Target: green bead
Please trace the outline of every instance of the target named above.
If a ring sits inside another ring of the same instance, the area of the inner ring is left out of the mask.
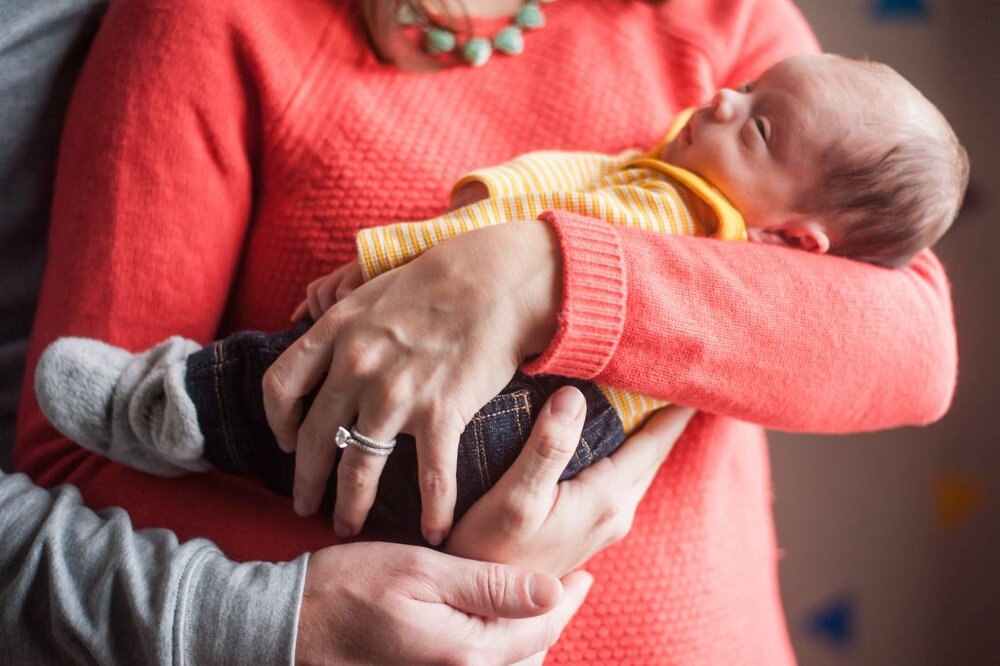
[[[543,27],[545,24],[545,18],[537,4],[528,2],[518,12],[515,18],[515,24],[521,28],[536,29]]]
[[[488,61],[492,52],[492,48],[488,40],[480,38],[476,38],[470,40],[463,45],[462,52],[464,58],[469,65],[477,67],[481,66]]]
[[[429,54],[434,55],[449,52],[455,48],[456,40],[454,33],[444,29],[434,27],[427,30],[424,36],[425,49]]]
[[[495,49],[508,55],[518,55],[524,51],[524,42],[523,35],[520,29],[515,26],[509,26],[497,34],[494,38],[493,43]]]

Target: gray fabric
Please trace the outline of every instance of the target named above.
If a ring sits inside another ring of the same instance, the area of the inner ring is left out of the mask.
[[[0,467],[9,468],[14,423],[26,351],[44,260],[44,251],[58,140],[71,89],[107,2],[101,0],[0,0]]]
[[[50,491],[37,488],[26,476],[0,474],[0,664],[287,664],[293,661],[298,608],[305,577],[307,556],[282,564],[251,563],[237,564],[226,559],[214,545],[202,539],[180,544],[171,531],[155,529],[134,531],[126,514],[117,508],[96,513],[81,505],[79,494],[69,486]]]
[[[204,439],[199,428],[196,409],[185,388],[186,359],[201,347],[196,342],[175,336],[146,351],[135,354],[94,339],[68,337],[59,339],[43,352],[35,372],[35,391],[40,408],[56,429],[85,448],[129,466],[162,476],[175,476],[191,471],[205,471],[211,466],[203,460]]]

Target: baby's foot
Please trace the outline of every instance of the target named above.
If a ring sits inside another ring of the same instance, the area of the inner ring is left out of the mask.
[[[85,448],[133,467],[159,475],[169,476],[208,469],[208,464],[202,460],[204,441],[199,429],[195,407],[185,391],[186,358],[201,347],[195,342],[174,336],[147,351],[135,354],[96,340],[81,338],[61,338],[47,348],[40,358],[35,377],[35,389],[40,408],[56,429]]]

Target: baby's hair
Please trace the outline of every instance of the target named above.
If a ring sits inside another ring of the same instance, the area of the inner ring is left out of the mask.
[[[920,251],[934,244],[948,229],[957,215],[968,184],[969,163],[966,151],[945,119],[929,101],[923,100],[932,110],[932,124],[900,123],[890,126],[879,123],[872,129],[887,141],[873,141],[868,148],[833,146],[824,159],[824,173],[817,187],[799,206],[803,212],[832,217],[836,224],[835,238],[829,253],[892,268],[904,266]],[[879,77],[893,77],[912,88],[902,77],[888,66],[864,60],[844,59]]]

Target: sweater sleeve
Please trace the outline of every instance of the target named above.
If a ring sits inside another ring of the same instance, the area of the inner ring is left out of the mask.
[[[263,129],[262,104],[281,107],[276,80],[246,46],[250,38],[232,14],[235,3],[194,0],[131,0],[112,4],[82,71],[69,109],[60,151],[49,240],[49,253],[29,352],[15,448],[15,465],[43,485],[75,483],[90,507],[125,506],[137,524],[167,526],[185,538],[209,533],[232,558],[252,554],[281,560],[332,541],[318,520],[295,525],[286,500],[244,481],[215,474],[193,476],[180,481],[152,478],[81,450],[49,427],[34,398],[32,373],[42,350],[57,337],[71,335],[97,338],[136,351],[175,334],[201,341],[212,339],[221,319],[251,219],[253,169],[257,168]],[[263,532],[273,530],[267,548],[254,548],[246,536],[226,527],[226,516],[250,511]],[[274,67],[290,90],[296,80],[294,70],[280,62]],[[271,36],[263,27],[280,21],[257,20],[254,40]],[[292,47],[283,42],[256,47],[286,54]]]
[[[593,378],[607,384],[780,429],[822,432],[849,432],[927,423],[941,417],[951,403],[957,371],[957,352],[949,289],[943,268],[931,252],[923,252],[907,268],[893,271],[834,257],[818,257],[782,248],[656,234],[611,226],[572,215],[552,213],[545,217],[554,224],[562,246],[564,266],[564,299],[558,332],[547,352],[527,366],[527,370]],[[757,77],[764,68],[790,55],[816,51],[819,46],[800,13],[788,0],[757,0],[740,4],[706,3],[692,8],[719,13],[699,19],[724,28],[730,39],[715,39],[708,45],[718,86],[734,85]]]
[[[0,475],[0,662],[6,663],[139,663],[150,664],[247,663],[292,663],[298,612],[305,576],[307,555],[289,564],[231,563],[208,541],[195,540],[182,544],[167,530],[134,531],[126,513],[115,508],[99,515],[81,505],[79,493],[67,486],[49,492],[32,484],[25,475]]]
[[[82,71],[68,113],[61,145],[49,235],[48,257],[28,358],[29,374],[45,346],[60,336],[73,335],[96,338],[133,350],[145,348],[172,334],[207,341],[219,323],[249,218],[251,157],[257,146],[250,132],[252,109],[242,101],[237,60],[228,53],[203,58],[195,72],[187,54],[218,52],[208,43],[225,41],[221,26],[206,15],[184,19],[160,2],[118,2],[109,10]],[[16,456],[55,437],[39,413],[31,389],[23,391]],[[178,24],[181,20],[205,21],[197,31]],[[29,375],[25,387],[34,386]]]
[[[774,428],[818,432],[850,432],[926,423],[941,417],[950,404],[956,376],[957,354],[948,283],[941,265],[930,251],[921,252],[907,268],[892,270],[836,257],[818,256],[775,246],[729,243],[708,239],[660,235],[566,214],[550,213],[543,217],[555,226],[564,257],[564,300],[559,329],[550,349],[528,366],[528,371],[591,377],[603,383]]]

